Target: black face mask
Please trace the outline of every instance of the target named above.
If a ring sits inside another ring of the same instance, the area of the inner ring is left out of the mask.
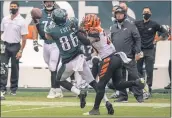
[[[152,15],[148,13],[144,13],[146,14],[143,14],[143,18],[146,20],[148,20],[151,16]]]
[[[11,10],[10,8],[10,13],[14,15],[15,14],[18,12],[18,9],[16,9],[12,8]]]

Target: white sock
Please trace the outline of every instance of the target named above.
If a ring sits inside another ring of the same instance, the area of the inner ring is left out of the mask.
[[[78,95],[80,94],[80,90],[78,89],[74,86],[71,88],[71,92],[72,92]]]
[[[107,100],[108,101],[109,101],[106,95],[106,94],[105,92],[103,99],[106,105]]]

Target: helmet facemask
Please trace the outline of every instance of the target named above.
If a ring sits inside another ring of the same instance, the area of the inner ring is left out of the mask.
[[[55,1],[43,1],[44,6],[47,11],[52,11],[54,9],[55,5]]]

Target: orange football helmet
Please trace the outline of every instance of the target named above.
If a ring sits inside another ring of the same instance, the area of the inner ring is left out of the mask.
[[[89,14],[84,17],[82,22],[85,29],[88,30],[92,27],[92,28],[95,27],[99,27],[101,23],[100,20],[100,18],[95,14]]]

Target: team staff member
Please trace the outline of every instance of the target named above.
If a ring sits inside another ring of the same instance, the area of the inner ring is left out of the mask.
[[[3,40],[6,47],[5,50],[5,63],[8,64],[9,62],[10,57],[11,59],[11,78],[10,83],[11,81],[11,88],[10,86],[11,91],[11,95],[16,95],[16,92],[18,88],[19,70],[19,60],[22,56],[22,53],[24,48],[26,44],[26,36],[28,32],[28,28],[23,17],[19,14],[19,5],[17,1],[12,1],[10,4],[10,11],[11,15],[7,16],[2,19],[1,26],[2,40]],[[8,74],[7,75],[7,76],[1,78],[1,90],[4,92],[2,93],[6,93],[6,89]],[[21,40],[23,42],[20,44]]]
[[[128,72],[128,80],[135,80],[139,78],[137,69],[136,60],[139,60],[141,56],[141,41],[139,33],[135,25],[128,21],[127,18],[125,10],[120,7],[119,7],[115,10],[114,15],[116,19],[116,23],[111,27],[111,38],[117,52],[123,51],[122,52],[126,53],[127,57],[131,59],[131,62],[127,64],[124,64],[124,66]],[[132,87],[132,92],[133,92],[135,97],[138,102],[143,102],[143,90],[137,87]],[[119,97],[117,101],[115,102],[127,102],[128,100],[127,90],[121,90],[119,94]]]
[[[132,23],[136,22],[135,21],[135,19],[131,17],[127,14],[128,8],[127,4],[125,2],[121,2],[120,1],[119,6],[124,9],[127,15],[127,19]]]
[[[151,9],[149,7],[145,7],[144,9],[143,7],[143,20],[137,21],[136,20],[135,24],[139,31],[141,38],[141,49],[143,52],[144,57],[142,59],[138,60],[137,65],[138,70],[141,78],[142,76],[143,78],[143,64],[145,60],[145,67],[147,75],[147,83],[149,87],[149,91],[151,95],[151,90],[153,78],[154,59],[154,50],[155,52],[154,40],[156,33],[156,32],[160,32],[161,34],[159,38],[161,38],[158,40],[161,40],[168,36],[168,32],[160,25],[154,21],[153,22],[150,18],[152,14]]]

